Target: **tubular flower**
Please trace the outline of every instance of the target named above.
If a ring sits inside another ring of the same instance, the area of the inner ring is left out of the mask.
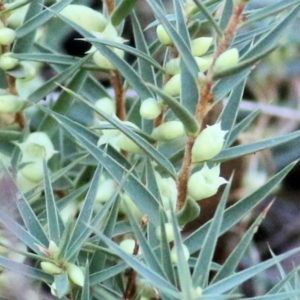
[[[212,196],[217,193],[218,189],[222,184],[227,183],[227,180],[219,176],[220,172],[220,166],[219,164],[214,167],[209,169],[206,163],[201,170],[196,172],[190,176],[187,187],[189,196],[196,201],[204,199]]]

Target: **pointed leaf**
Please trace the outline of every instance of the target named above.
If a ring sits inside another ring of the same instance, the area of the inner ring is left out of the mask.
[[[196,265],[195,265],[192,277],[194,287],[198,286],[203,287],[207,286],[211,265],[216,246],[218,237],[220,234],[221,226],[223,219],[224,211],[225,207],[228,197],[231,185],[229,182],[226,186],[214,216],[211,222],[208,230],[202,245],[202,249],[197,259]]]
[[[233,226],[262,201],[269,195],[274,188],[278,185],[294,166],[296,163],[292,163],[286,167],[274,176],[266,183],[256,191],[250,195],[237,202],[237,203],[226,209],[224,215],[221,227],[220,235],[227,231]],[[200,249],[203,241],[207,233],[209,226],[212,221],[209,221],[200,228],[194,232],[183,241],[188,247],[191,253],[193,253]]]

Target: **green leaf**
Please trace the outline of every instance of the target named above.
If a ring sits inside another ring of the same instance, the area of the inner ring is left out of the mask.
[[[174,268],[171,261],[170,250],[169,242],[168,242],[166,234],[166,230],[164,225],[166,221],[164,209],[163,211],[162,209],[159,211],[160,215],[160,223],[161,239],[159,242],[156,235],[156,230],[158,229],[152,230],[152,234],[155,235],[156,240],[158,245],[156,246],[160,247],[160,259],[162,267],[164,271],[168,278],[169,282],[175,285],[176,283],[176,277]],[[148,232],[149,230],[151,228],[148,228]]]
[[[299,0],[293,0],[285,1],[287,0],[282,0],[277,2],[276,2],[260,9],[256,9],[255,11],[251,11],[245,22],[245,25],[255,22],[259,20],[264,19],[272,15],[277,15],[282,11],[288,8],[293,5],[297,4]]]
[[[225,106],[219,118],[221,120],[222,130],[226,130],[230,132],[235,124],[236,120],[239,110],[239,106],[243,96],[244,88],[245,88],[246,80],[244,80],[236,86],[230,95],[228,101]]]
[[[137,223],[128,206],[126,203],[124,203],[128,217],[134,233],[134,237],[135,237],[142,251],[144,260],[149,269],[156,273],[157,275],[161,276],[167,280],[167,277],[160,265],[148,243],[141,229]]]
[[[21,136],[21,133],[19,131],[9,130],[2,129],[1,131],[0,129],[0,139],[2,142],[6,141],[10,141],[19,140]]]
[[[265,217],[267,211],[262,212],[259,216],[253,223],[249,228],[243,235],[237,246],[235,248],[230,254],[217,273],[214,277],[210,284],[212,284],[232,275],[233,274],[240,263],[242,258],[249,246],[252,241],[253,237],[257,230],[257,229]]]
[[[238,137],[242,131],[246,129],[261,112],[260,110],[257,110],[252,112],[248,115],[234,127],[228,135],[226,143],[226,145],[231,145]]]
[[[241,145],[222,150],[220,154],[213,158],[212,161],[217,162],[226,161],[231,159],[249,154],[252,154],[267,148],[271,148],[298,138],[300,135],[300,130],[294,132],[276,137],[271,138],[249,144]]]
[[[31,32],[35,30],[53,17],[53,14],[48,10],[47,9],[42,11],[42,6],[40,5],[36,5],[36,3],[32,2],[33,7],[35,4],[40,11],[41,9],[41,12],[33,17],[32,18],[28,18],[24,24],[16,30],[17,35],[17,39],[25,36]],[[61,10],[73,1],[71,0],[66,0],[58,2],[57,2],[53,4],[50,8],[52,10],[57,12]],[[28,9],[29,12],[32,9]],[[27,51],[23,51],[21,52],[25,52]]]
[[[110,249],[114,252],[132,268],[139,274],[147,280],[150,284],[154,286],[158,289],[172,295],[176,298],[179,296],[177,291],[175,287],[162,277],[153,271],[148,268],[142,263],[141,263],[135,258],[133,256],[126,253],[117,245],[100,232],[96,230],[95,232],[106,244]]]
[[[117,27],[130,13],[133,9],[135,5],[137,2],[137,0],[121,0],[118,5],[114,10],[111,16],[111,21],[113,26]]]
[[[220,80],[213,86],[214,102],[217,102],[224,99],[228,93],[232,91],[234,87],[244,80],[250,74],[251,70],[249,67],[248,69],[241,71],[237,74],[226,77]]]
[[[224,213],[225,205],[227,201],[231,185],[231,182],[226,185],[226,186],[214,216],[211,222],[208,230],[202,245],[201,251],[197,259],[196,265],[195,265],[192,277],[193,285],[195,287],[199,286],[203,288],[207,286],[211,265],[217,242],[221,229],[221,225],[223,221],[223,217]]]
[[[117,48],[134,55],[144,61],[145,63],[148,67],[150,70],[151,65],[159,70],[164,71],[163,67],[149,55],[149,54],[139,50],[137,47],[137,49],[127,45],[112,41],[108,40],[104,40],[97,38],[92,37],[90,38],[88,37],[83,40],[90,42],[98,49],[99,46],[99,51],[102,52],[102,50],[100,50],[101,47],[106,46]],[[114,64],[114,61],[112,61],[112,64]]]
[[[150,89],[161,97],[167,105],[171,108],[174,113],[183,124],[188,134],[195,135],[199,132],[199,127],[198,123],[192,114],[182,105],[176,100],[173,98],[167,95],[160,89],[150,83],[146,85],[150,88]]]
[[[139,75],[125,60],[121,58],[117,55],[111,49],[105,45],[99,43],[94,45],[115,67],[124,77],[133,88],[134,88],[141,98],[146,99],[152,96],[150,92],[147,87],[143,84],[141,79]],[[52,11],[55,14],[66,23],[68,24],[86,38],[94,38],[93,35],[76,24],[63,16]]]
[[[127,269],[128,267],[127,263],[123,262],[118,263],[118,264],[101,271],[96,272],[92,274],[91,274],[89,279],[90,285],[94,285],[102,282],[106,280],[119,274]]]
[[[200,212],[200,207],[197,202],[191,199],[192,198],[187,198],[187,199],[185,202],[184,206],[176,215],[179,225],[182,226],[186,225],[187,223],[192,221],[199,216]]]
[[[90,222],[81,224],[81,229],[80,227],[81,233],[78,235],[74,235],[74,229],[70,235],[73,239],[73,243],[71,245],[71,241],[69,241],[65,255],[66,260],[74,259],[77,255],[81,249],[82,245],[86,242],[87,238],[91,235],[92,231],[91,226],[98,228],[100,223],[106,221],[106,226],[103,231],[103,232],[107,233],[111,233],[107,230],[113,230],[114,226],[111,219],[115,222],[112,216],[115,210],[115,206],[118,205],[118,201],[116,201],[116,196],[119,192],[119,190],[116,190],[115,194],[110,198],[96,214]],[[93,268],[95,267],[97,268],[102,265],[101,261],[100,263],[98,259],[96,263],[94,258],[97,257],[96,252],[90,262],[90,273],[93,273]],[[109,224],[112,228],[107,228]],[[102,253],[102,260],[104,259]]]
[[[18,274],[20,274],[36,280],[43,280],[47,282],[51,282],[52,276],[36,268],[31,267],[23,263],[19,263],[9,259],[0,256],[0,266],[8,270],[10,270]]]
[[[35,252],[41,254],[41,252],[38,246],[42,246],[46,248],[47,248],[48,244],[47,245],[41,244],[41,242],[26,230],[9,216],[7,212],[3,210],[0,210],[0,220],[1,222],[7,230],[15,236],[26,245]]]
[[[49,230],[49,236],[50,240],[54,241],[57,245],[59,244],[61,237],[61,233],[64,227],[63,223],[60,217],[57,209],[55,200],[50,180],[48,168],[45,161],[44,161],[43,165],[44,175],[44,187],[45,195],[46,207],[47,219],[47,223]]]
[[[86,300],[90,299],[90,283],[89,278],[90,280],[89,271],[89,267],[87,262],[85,266],[84,279],[84,284],[82,288],[81,299],[82,300]]]
[[[151,57],[149,51],[147,43],[145,39],[145,37],[138,19],[134,11],[132,11],[131,14],[131,19],[133,30],[135,45],[135,47],[146,55],[146,57]],[[139,73],[141,77],[145,82],[149,82],[153,84],[155,84],[155,76],[153,68],[147,61],[137,56],[138,58]],[[163,70],[164,70],[160,65],[158,66]],[[156,65],[151,64],[154,66]]]
[[[241,60],[236,66],[229,68],[223,70],[218,72],[214,73],[213,78],[215,80],[226,77],[231,76],[244,70],[251,66],[252,66],[263,58],[268,55],[272,52],[277,48],[277,46],[273,46],[273,47],[267,49],[263,52],[258,52],[258,54],[254,55],[250,58],[245,60]]]
[[[66,115],[67,113],[72,107],[74,103],[74,96],[69,93],[65,91],[63,91],[55,102],[53,106],[51,108],[52,110],[63,115]],[[84,84],[87,76],[86,71],[80,70],[79,70],[74,76],[68,84],[68,88],[75,92],[79,92]],[[37,130],[46,132],[49,136],[51,136],[55,133],[58,128],[58,123],[52,118],[48,116],[46,116],[44,120],[40,123],[39,128],[40,129]]]
[[[54,280],[56,288],[56,293],[58,297],[59,298],[60,298],[68,294],[69,292],[69,281],[67,272],[63,272],[65,273],[59,274],[54,276]]]
[[[219,37],[222,37],[223,35],[222,29],[220,27],[212,15],[206,7],[207,5],[208,7],[208,3],[207,2],[205,6],[200,0],[194,0],[195,3],[206,18],[208,22],[215,30]]]
[[[29,102],[35,103],[41,100],[56,89],[57,88],[57,84],[60,83],[60,84],[64,81],[68,79],[79,69],[82,64],[88,60],[90,56],[88,55],[83,58],[79,60],[76,64],[72,65],[68,68],[63,71],[49,80],[27,97],[31,101]]]
[[[227,231],[233,226],[262,201],[269,195],[274,188],[278,185],[294,166],[296,163],[292,163],[286,167],[274,176],[266,183],[256,191],[250,195],[244,198],[225,210],[225,211],[221,227],[220,235]],[[203,241],[207,233],[209,227],[212,221],[209,221],[200,228],[198,229],[185,239],[184,242],[188,247],[191,253],[193,253],[200,249]]]
[[[299,265],[298,267],[296,267],[286,276],[279,282],[268,291],[267,295],[271,295],[275,296],[275,295],[279,294],[279,293],[286,285],[290,281],[296,277],[294,276],[298,277],[298,273],[300,269]]]
[[[178,260],[176,264],[180,287],[182,292],[182,298],[187,300],[191,300],[193,299],[192,295],[192,291],[193,287],[192,280],[188,263],[184,258],[183,242],[182,239],[178,223],[177,224],[177,219],[174,211],[171,206],[171,221],[173,229],[174,235],[174,246],[177,256]]]
[[[255,300],[281,300],[292,299],[292,297],[296,297],[296,298],[293,299],[297,299],[297,296],[299,297],[300,293],[300,289],[296,290],[288,292],[280,292],[274,295],[268,295],[256,297],[247,298],[243,298],[246,300],[248,299]]]
[[[176,173],[172,164],[159,152],[151,145],[134,132],[129,126],[125,126],[119,121],[111,117],[104,113],[89,102],[77,94],[70,90],[67,91],[72,94],[76,97],[76,98],[84,103],[95,111],[116,128],[122,132],[138,145],[138,146],[163,168],[174,178]],[[66,88],[63,89],[67,90]]]
[[[48,239],[41,224],[36,215],[27,201],[24,197],[19,191],[11,175],[6,169],[0,160],[0,191],[7,191],[2,195],[5,195],[3,201],[1,210],[6,213],[16,218],[17,218],[17,211],[15,217],[12,212],[13,208],[6,205],[9,203],[12,205],[16,204],[25,226],[28,230],[30,235],[34,236],[34,238],[38,240],[40,244],[44,245],[44,246],[48,245]]]
[[[224,31],[225,30],[227,26],[229,21],[232,14],[233,9],[233,5],[232,0],[226,0],[224,4],[223,10],[219,22],[220,29]]]
[[[33,44],[38,27],[34,27],[27,34],[21,37],[18,33],[18,29],[16,30],[17,38],[12,48],[12,52],[18,53],[21,52],[28,52]],[[32,0],[28,8],[25,18],[25,23],[27,22],[26,21],[36,17],[37,16],[41,13],[43,8],[44,0]],[[25,26],[23,24],[21,27]]]
[[[96,158],[118,183],[122,182],[123,177],[129,175],[128,178],[124,184],[124,189],[137,206],[143,213],[148,215],[151,223],[158,224],[158,220],[157,211],[159,205],[157,201],[153,196],[138,179],[130,173],[128,175],[128,171],[116,161],[110,157],[106,155],[107,154],[94,145],[97,143],[93,143],[90,138],[91,133],[85,127],[78,124],[62,116],[41,107],[41,109],[45,111],[51,115],[73,136],[79,141],[82,146]],[[143,202],[139,201],[143,198]]]
[[[258,53],[262,53],[274,46],[278,39],[283,33],[290,24],[296,17],[298,14],[300,10],[300,4],[299,4],[295,6],[295,7],[281,22],[264,36],[259,39],[242,57],[242,59],[250,59],[254,57]]]
[[[149,0],[148,2],[157,18],[161,23],[172,40],[178,51],[182,60],[186,66],[195,82],[196,82],[198,75],[199,69],[195,61],[194,57],[193,57],[189,48],[186,43],[169,21],[164,14],[161,6],[157,4],[157,0]]]
[[[72,247],[76,243],[79,248],[80,246],[77,240],[80,235],[84,232],[86,228],[84,228],[90,224],[93,212],[95,199],[97,192],[99,184],[101,174],[102,174],[103,169],[101,165],[99,165],[96,170],[91,181],[91,183],[87,194],[82,204],[82,207],[80,211],[79,215],[76,220],[72,234],[70,238],[69,247]]]
[[[124,176],[123,180],[118,188],[108,201],[97,214],[91,222],[91,226],[96,229],[97,223],[102,222],[103,226],[102,232],[108,237],[112,237],[117,220],[119,211],[119,204],[120,196],[119,198],[120,191],[126,178]],[[107,255],[102,252],[104,251],[96,251],[93,256],[90,263],[90,273],[94,273],[100,271],[98,270],[103,270],[104,266],[105,266],[106,262]],[[107,213],[103,215],[102,210],[107,209]],[[103,241],[100,241],[99,246],[104,246]],[[102,216],[106,216],[105,217],[104,221],[102,221]],[[108,208],[112,207],[111,208],[108,213]],[[92,228],[88,228],[89,231]]]
[[[203,290],[203,295],[208,294],[212,294],[214,293],[219,294],[224,293],[239,285],[249,279],[254,277],[256,275],[279,262],[285,259],[298,252],[299,252],[300,248],[296,248],[278,256],[270,259],[264,262],[260,263],[240,272],[234,274],[228,277],[227,277],[220,281],[209,286]]]

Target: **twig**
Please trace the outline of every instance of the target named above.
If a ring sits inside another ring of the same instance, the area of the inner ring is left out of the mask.
[[[195,116],[201,128],[204,119],[207,114],[214,99],[214,96],[212,92],[214,66],[217,58],[228,48],[242,18],[241,17],[244,9],[246,5],[245,3],[238,3],[234,8],[233,13],[223,34],[219,40],[217,44],[212,64],[208,71],[207,70],[206,81],[201,85],[200,95],[196,109]],[[184,205],[186,200],[187,192],[187,186],[188,180],[191,170],[191,153],[195,138],[190,137],[187,143],[180,173],[178,181],[178,188],[177,209],[180,210]]]

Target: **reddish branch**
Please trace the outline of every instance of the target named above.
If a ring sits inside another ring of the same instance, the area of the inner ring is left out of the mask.
[[[214,96],[212,91],[213,83],[213,77],[214,65],[216,60],[223,52],[227,50],[235,33],[236,32],[241,21],[243,20],[242,15],[244,9],[247,3],[240,3],[235,6],[232,14],[224,33],[223,37],[218,41],[214,56],[213,62],[211,66],[207,72],[206,78],[206,82],[201,85],[200,95],[196,110],[195,116],[201,128],[204,117],[206,116],[214,99]],[[178,188],[177,209],[180,210],[184,205],[186,200],[187,192],[187,185],[190,174],[191,168],[191,155],[192,147],[194,143],[195,139],[194,137],[189,137],[187,143],[180,173],[178,180]]]
[[[126,113],[124,96],[123,83],[122,85],[121,77],[119,71],[115,70],[117,71],[113,71],[113,75],[111,77],[111,82],[114,89],[115,94],[116,108],[116,114],[118,118],[122,121],[124,121],[126,118]]]

